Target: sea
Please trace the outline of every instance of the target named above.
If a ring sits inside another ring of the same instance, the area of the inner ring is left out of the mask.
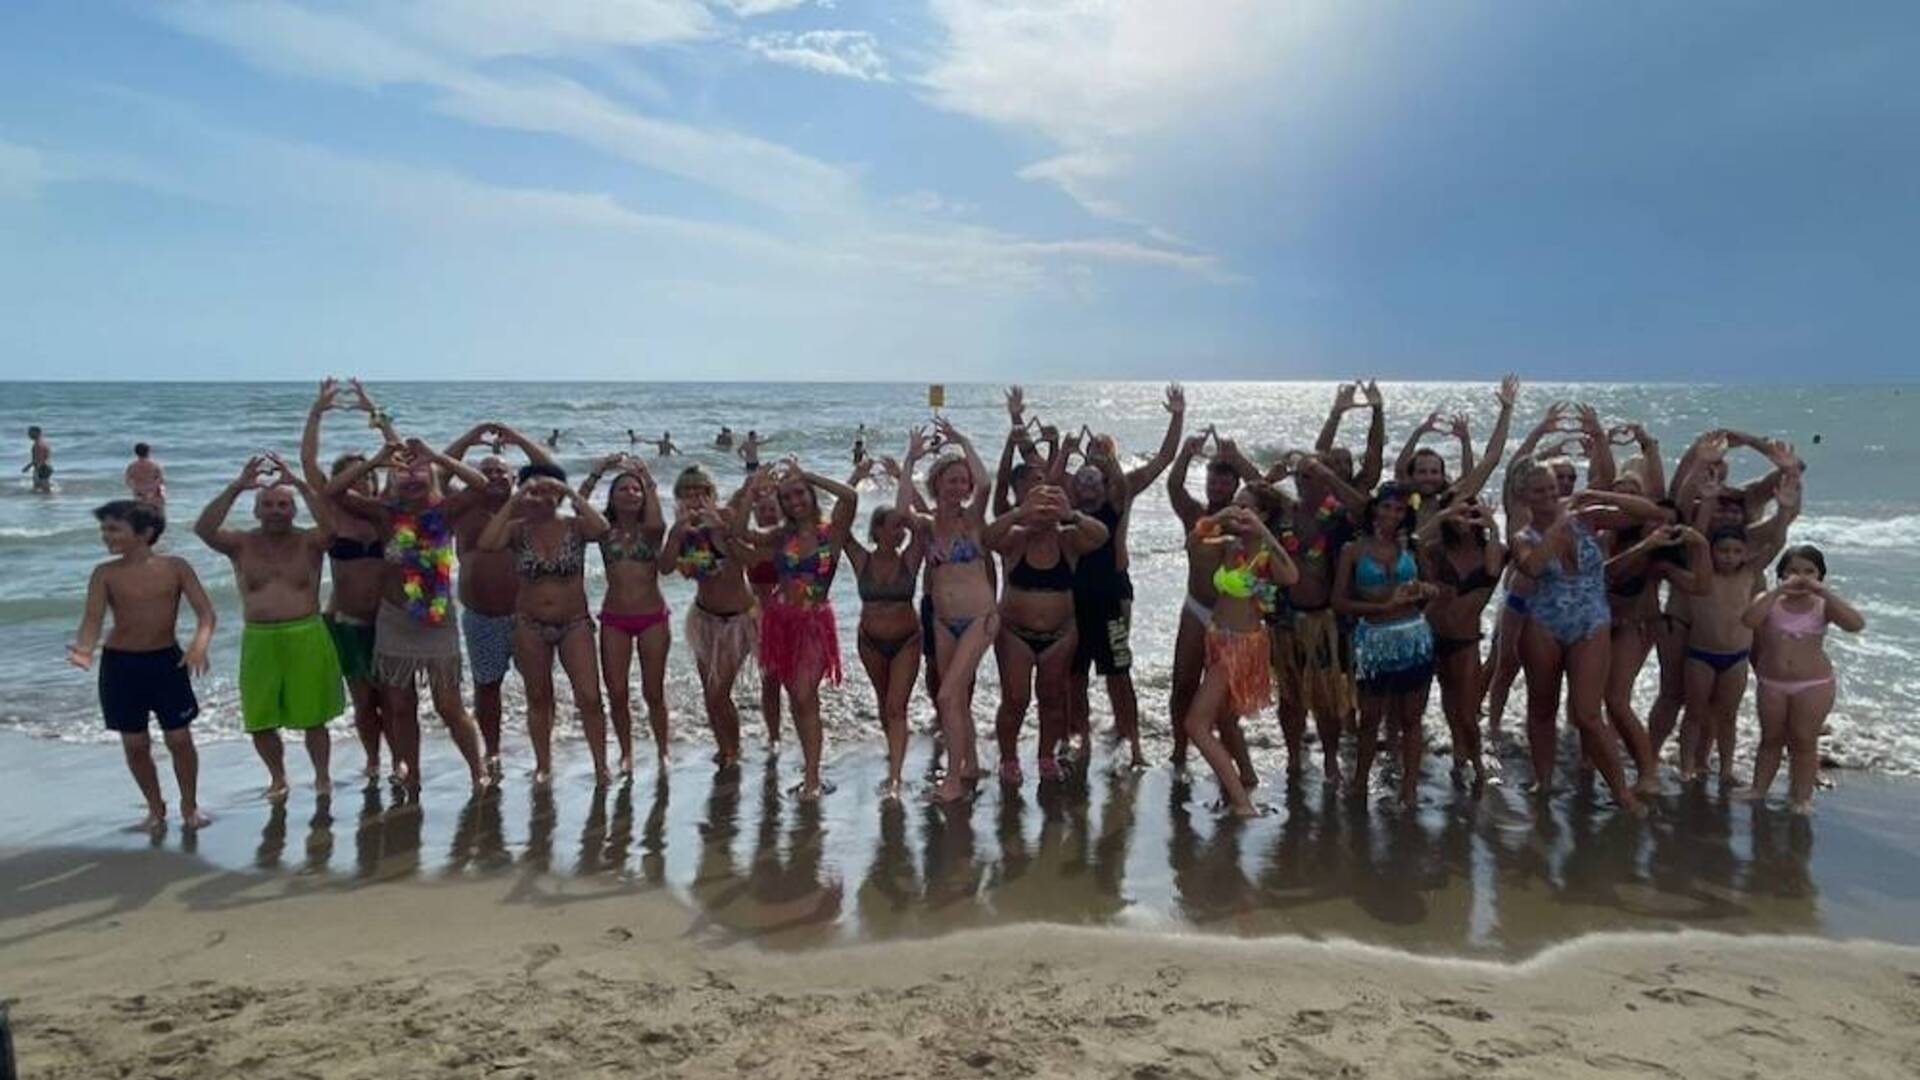
[[[190,534],[193,517],[251,454],[273,449],[292,461],[316,383],[0,383],[0,430],[14,441],[17,466],[27,463],[26,427],[39,424],[54,448],[55,491],[36,495],[21,472],[0,485],[0,728],[67,743],[110,743],[98,715],[93,675],[70,668],[63,655],[80,619],[89,570],[104,557],[91,510],[127,492],[121,478],[135,442],[148,442],[167,473],[170,521],[161,548],[195,564],[222,615],[196,729],[203,740],[240,739],[236,683],[240,614],[231,568]],[[1559,383],[1523,387],[1514,442],[1554,400],[1590,402],[1608,424],[1638,420],[1661,441],[1669,467],[1697,433],[1718,426],[1787,439],[1807,462],[1805,510],[1791,537],[1825,549],[1832,584],[1868,618],[1865,633],[1828,638],[1841,686],[1823,748],[1833,767],[1899,775],[1920,774],[1920,489],[1920,387]],[[654,462],[651,446],[640,446],[664,483],[678,467],[697,461],[730,485],[744,474],[739,459],[712,446],[721,425],[767,438],[766,460],[792,455],[817,472],[844,475],[861,431],[874,453],[902,453],[910,427],[931,418],[930,387],[923,383],[418,382],[368,386],[402,431],[442,445],[480,420],[502,421],[537,439],[559,429],[558,459],[576,476],[596,456],[629,449],[627,432],[671,432],[685,456]],[[1137,502],[1132,524],[1135,671],[1149,746],[1165,747],[1171,651],[1184,580],[1181,534],[1161,483]],[[1189,433],[1211,426],[1261,463],[1313,442],[1336,386],[1317,382],[1193,382],[1185,385]],[[1129,463],[1144,460],[1159,445],[1167,423],[1164,384],[1141,381],[1027,385],[1028,410],[1062,429],[1112,433]],[[849,571],[833,587],[849,676],[823,695],[827,737],[839,750],[864,749],[881,739],[875,702],[851,647],[858,603]],[[1483,444],[1497,410],[1492,383],[1384,383],[1390,460],[1406,434],[1432,411],[1469,416],[1476,444]],[[1007,428],[1003,386],[946,383],[939,412],[971,435],[991,465]],[[676,646],[668,672],[673,739],[690,750],[708,740],[691,658]],[[321,457],[375,445],[354,413],[329,416]],[[1270,714],[1247,725],[1258,758],[1278,764],[1279,735]],[[998,695],[993,663],[983,664],[975,714],[986,735]],[[745,678],[738,690],[750,739],[757,723],[757,685]],[[1364,444],[1366,413],[1349,413],[1339,438],[1357,451]],[[1756,478],[1766,463],[1744,451],[1733,459],[1735,481]],[[871,480],[861,491],[863,508],[893,501],[891,486]],[[509,678],[508,731],[524,732],[516,679]],[[692,601],[691,584],[673,579],[665,591],[677,613]],[[1643,708],[1652,702],[1657,672],[1651,659],[1637,689]],[[1742,745],[1749,753],[1756,732],[1750,695],[1743,707]],[[1446,739],[1436,697],[1427,731],[1436,744]],[[590,560],[588,591],[596,598],[603,584],[597,558]],[[915,700],[915,729],[929,726],[931,706]],[[1104,694],[1095,686],[1096,729],[1108,716]],[[577,724],[562,724],[561,739],[578,738]],[[1523,695],[1515,693],[1508,720],[1516,722]],[[1431,441],[1452,459],[1449,440]]]

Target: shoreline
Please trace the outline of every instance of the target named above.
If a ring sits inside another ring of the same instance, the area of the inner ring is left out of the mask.
[[[1213,1076],[1469,1075],[1505,1067],[1525,1076],[1584,1077],[1631,1071],[1695,1076],[1794,1075],[1813,1054],[1850,1077],[1909,1076],[1920,1055],[1909,1034],[1920,1011],[1920,949],[1885,944],[1705,933],[1598,935],[1556,946],[1519,963],[1414,956],[1365,944],[1021,925],[959,932],[936,938],[775,954],[717,937],[666,891],[594,891],[575,879],[529,895],[518,881],[496,878],[378,883],[357,891],[252,896],[241,879],[263,875],[190,869],[179,852],[123,853],[9,886],[44,895],[41,915],[0,919],[0,941],[23,1075],[60,1079],[135,1072],[159,1077],[590,1076],[1001,1076],[1046,1075]],[[131,874],[155,886],[140,904],[102,907],[101,888]]]
[[[1116,768],[1102,752],[1076,783],[1015,790],[988,784],[964,810],[937,809],[914,797],[925,789],[926,749],[909,756],[910,797],[890,804],[877,794],[886,766],[878,747],[831,754],[826,774],[840,789],[817,803],[794,799],[798,750],[771,755],[751,745],[745,767],[726,775],[689,753],[661,779],[646,765],[635,779],[596,791],[581,747],[560,747],[550,790],[528,783],[523,749],[508,756],[502,790],[475,801],[445,739],[430,743],[422,802],[397,803],[385,785],[344,784],[326,801],[300,785],[304,762],[292,751],[293,796],[277,807],[260,798],[261,773],[249,747],[218,745],[202,750],[202,801],[216,822],[198,833],[128,831],[137,800],[118,753],[0,735],[0,865],[41,879],[107,859],[177,857],[192,874],[227,874],[251,895],[353,894],[387,882],[517,882],[530,896],[565,888],[666,894],[708,931],[777,952],[939,938],[978,928],[1021,924],[1203,933],[1233,940],[1344,939],[1412,954],[1517,961],[1590,934],[1707,929],[1739,934],[1869,938],[1920,946],[1920,842],[1909,826],[1920,806],[1920,783],[1859,776],[1822,795],[1814,819],[1722,800],[1705,790],[1668,791],[1644,825],[1614,811],[1606,799],[1572,787],[1542,808],[1507,786],[1474,797],[1449,785],[1443,765],[1426,770],[1418,812],[1326,799],[1315,777],[1290,787],[1277,775],[1256,793],[1274,812],[1245,824],[1221,817],[1210,777]],[[0,892],[0,921],[38,910],[33,894]]]

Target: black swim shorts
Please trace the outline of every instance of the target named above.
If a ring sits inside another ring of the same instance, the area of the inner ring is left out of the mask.
[[[181,663],[183,652],[176,644],[159,650],[147,651],[103,650],[99,670],[99,697],[106,728],[125,734],[144,734],[148,729],[149,717],[156,718],[164,732],[186,727],[200,712],[188,671]]]

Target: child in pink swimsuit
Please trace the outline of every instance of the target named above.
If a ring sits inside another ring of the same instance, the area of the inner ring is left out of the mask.
[[[1834,702],[1836,689],[1832,665],[1824,650],[1823,639],[1829,624],[1855,634],[1864,628],[1864,617],[1825,584],[1826,564],[1822,552],[1809,544],[1786,548],[1776,566],[1777,586],[1753,599],[1741,619],[1754,633],[1753,666],[1759,687],[1757,701],[1761,735],[1752,785],[1733,793],[1736,798],[1755,799],[1765,796],[1785,753],[1791,753],[1789,796],[1794,813],[1809,814],[1818,766],[1817,741]]]

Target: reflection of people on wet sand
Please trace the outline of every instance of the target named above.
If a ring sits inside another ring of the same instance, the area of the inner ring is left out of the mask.
[[[1173,873],[1175,899],[1182,914],[1197,926],[1209,926],[1251,914],[1262,906],[1261,897],[1241,866],[1241,841],[1248,824],[1238,817],[1209,815],[1212,833],[1203,841],[1195,829],[1190,808],[1193,801],[1190,782],[1180,777],[1170,785],[1168,864]]]
[[[831,934],[843,898],[840,882],[824,880],[824,838],[817,800],[795,800],[793,820],[783,846],[780,827],[781,807],[777,759],[768,758],[760,785],[758,826],[751,863],[743,875],[736,866],[732,845],[738,794],[730,785],[715,785],[709,800],[710,818],[697,877],[691,889],[704,912],[695,929],[717,929],[730,938],[754,938],[766,944],[797,945]]]

